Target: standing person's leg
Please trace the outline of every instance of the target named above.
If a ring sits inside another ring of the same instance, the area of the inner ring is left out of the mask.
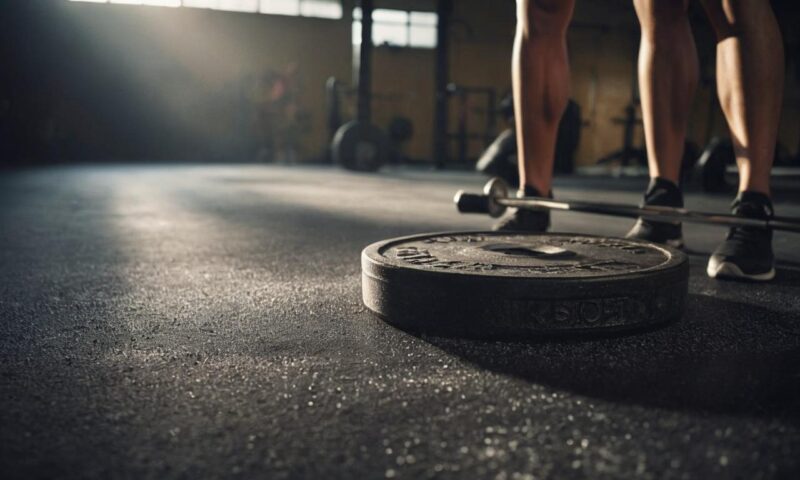
[[[691,102],[698,80],[698,63],[696,49],[687,14],[688,0],[634,0],[635,9],[641,25],[641,36],[638,66],[640,93],[651,182],[644,198],[643,205],[683,207],[683,199],[678,183]],[[682,245],[681,223],[652,222],[639,219],[627,236],[678,246]]]
[[[698,81],[699,71],[696,48],[687,13],[688,0],[671,0],[667,2],[656,0],[635,0],[634,4],[641,26],[641,37],[638,66],[639,84],[648,158],[650,178],[664,178],[675,184],[679,182],[680,170],[691,104]]]
[[[733,205],[733,213],[746,217],[767,218],[773,215],[770,197],[770,172],[773,160],[782,100],[784,73],[783,45],[781,35],[769,0],[703,0],[703,4],[717,35],[717,84],[721,106],[729,126],[740,174],[739,193]],[[707,271],[712,276],[770,280],[774,275],[774,262],[771,245],[771,230],[750,228],[733,228],[711,257]]]
[[[546,196],[550,193],[558,125],[568,101],[569,89],[569,70],[566,41],[566,32],[574,7],[574,0],[517,0],[517,24],[512,63],[512,77],[520,177],[520,191],[531,196]],[[505,230],[545,231],[549,223],[549,213],[518,210],[514,215],[496,228]]]
[[[702,0],[717,35],[717,65],[716,74],[720,103],[730,129],[740,173],[739,192],[752,191],[770,195],[770,172],[773,160],[782,100],[784,73],[784,58],[782,37],[769,1],[751,0]]]

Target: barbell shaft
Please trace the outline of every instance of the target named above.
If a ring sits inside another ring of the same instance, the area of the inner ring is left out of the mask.
[[[635,207],[627,205],[578,201],[561,201],[539,197],[496,197],[492,200],[502,206],[538,210],[558,210],[632,218],[642,218],[653,221],[678,221],[736,227],[752,227],[795,232],[800,233],[800,219],[776,217],[767,220],[741,217],[733,215],[692,211],[684,208],[678,208],[658,206]],[[475,209],[463,210],[458,206],[463,213],[473,213]],[[491,201],[488,196],[484,195],[487,205]],[[463,194],[465,196],[472,197],[476,194]],[[456,194],[457,204],[461,195]]]
[[[684,208],[663,207],[659,206],[635,207],[626,205],[573,201],[557,201],[549,199],[536,197],[524,197],[520,198],[499,198],[495,200],[500,204],[509,207],[536,209],[563,210],[576,212],[633,218],[642,218],[654,221],[679,221],[729,226],[767,228],[787,231],[800,232],[800,219],[775,217],[771,219],[759,219],[742,217],[734,215],[692,211]]]

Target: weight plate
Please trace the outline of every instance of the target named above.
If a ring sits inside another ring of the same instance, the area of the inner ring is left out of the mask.
[[[627,330],[656,325],[677,319],[682,315],[688,288],[689,266],[686,255],[672,248],[636,240],[573,234],[535,234],[492,232],[457,232],[429,234],[386,240],[368,246],[362,253],[362,292],[365,305],[389,323],[404,329],[449,336],[496,338]]]
[[[356,121],[351,121],[339,128],[335,134],[332,143],[332,155],[335,162],[350,170],[364,172],[373,172],[378,170],[387,162],[389,153],[388,138],[377,126],[367,123]]]

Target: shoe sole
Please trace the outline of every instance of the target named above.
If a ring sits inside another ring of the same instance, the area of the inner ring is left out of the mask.
[[[775,275],[775,269],[771,268],[768,272],[757,274],[745,274],[736,264],[729,262],[721,262],[715,265],[714,266],[710,261],[707,267],[707,273],[709,277],[714,278],[745,279],[755,281],[768,281],[773,279]]]
[[[660,244],[664,245],[680,250],[684,249],[685,245],[682,238],[665,240],[663,241],[656,241],[648,239],[636,237],[625,237],[629,239],[641,240],[647,241],[656,244]]]
[[[641,236],[637,234],[642,220],[638,218],[637,222],[631,230],[624,237],[628,239],[635,239],[647,241],[653,243],[660,244],[681,250],[685,247],[682,235],[676,238],[668,239],[660,239],[648,238],[645,236]]]

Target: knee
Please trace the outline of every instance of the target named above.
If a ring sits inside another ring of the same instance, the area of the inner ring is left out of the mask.
[[[557,39],[562,40],[565,36],[574,6],[574,0],[517,0],[517,14],[518,28],[524,35]]]

